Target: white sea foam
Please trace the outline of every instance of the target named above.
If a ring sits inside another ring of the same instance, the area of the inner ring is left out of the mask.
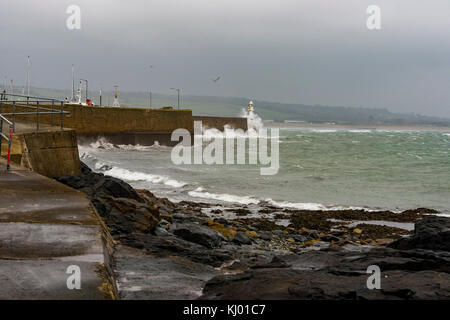
[[[223,138],[232,139],[236,138],[259,137],[259,131],[263,126],[263,122],[261,118],[257,114],[253,112],[248,112],[243,108],[241,111],[240,117],[247,118],[248,129],[246,132],[242,129],[235,129],[228,125],[225,125],[223,131],[216,128],[211,128],[203,127],[202,133],[202,137],[206,139]]]
[[[250,130],[252,130],[257,131],[263,127],[263,122],[260,116],[253,111],[248,111],[248,112],[244,109],[242,109],[241,112],[242,115],[247,118],[249,131]]]
[[[94,149],[100,149],[111,150],[115,148],[113,144],[109,142],[104,138],[101,138],[97,140],[97,141],[90,144],[88,146]]]
[[[442,213],[438,213],[433,215],[440,216],[450,218],[450,212],[444,213],[446,212]]]
[[[157,140],[153,145],[149,146],[145,146],[137,144],[138,145],[117,145],[110,143],[107,139],[103,138],[99,138],[98,140],[88,145],[79,146],[79,148],[89,149],[89,148],[97,150],[105,150],[109,151],[111,150],[118,151],[116,150],[131,151],[149,151],[156,150],[171,149],[166,146],[161,146]]]
[[[192,191],[188,192],[188,194],[192,197],[208,199],[213,200],[217,200],[227,202],[238,203],[247,205],[250,204],[256,204],[260,202],[258,199],[248,196],[241,196],[226,194],[217,194],[204,191],[203,187],[198,187],[198,188]]]
[[[370,209],[361,207],[349,206],[341,206],[325,205],[318,203],[296,203],[285,201],[275,201],[269,198],[270,199],[264,200],[267,202],[272,205],[283,208],[289,208],[303,210],[356,210],[375,211]]]
[[[236,195],[225,193],[215,193],[207,191],[202,187],[197,188],[188,192],[190,197],[212,200],[217,201],[247,205],[257,205],[261,203],[266,203],[281,208],[304,210],[343,210],[347,209],[358,210],[373,211],[375,210],[362,207],[348,206],[339,206],[327,205],[316,203],[299,202],[299,203],[284,201],[276,201],[270,198],[263,199],[248,195]],[[92,165],[94,170],[103,172],[105,174],[120,179],[128,181],[145,181],[154,184],[161,184],[176,188],[185,187],[187,183],[173,179],[167,176],[157,175],[134,171],[129,170],[100,161],[88,152],[84,152],[81,158],[90,160],[95,163]]]
[[[155,184],[162,184],[176,188],[184,187],[187,183],[170,178],[166,176],[150,174],[137,171],[133,171],[113,166],[111,167],[107,167],[103,173],[110,176],[128,181],[146,181]]]
[[[78,147],[82,153],[79,159],[89,161],[89,165],[96,171],[100,171],[106,175],[110,176],[127,181],[144,181],[149,182],[153,184],[164,184],[164,185],[176,188],[180,188],[188,184],[185,182],[176,180],[171,178],[167,176],[161,175],[150,174],[142,172],[129,170],[116,166],[114,164],[103,162],[98,159],[93,155],[84,147]]]
[[[167,146],[160,145],[158,141],[154,141],[156,142],[152,145],[150,146],[143,146],[138,144],[136,145],[118,145],[114,147],[117,147],[119,149],[126,151],[145,151],[164,150],[170,150],[171,148]]]
[[[311,131],[319,133],[333,133],[338,131],[339,130],[331,129],[314,129]]]
[[[369,129],[350,129],[352,130],[348,130],[348,132],[355,133],[370,133],[373,131]]]
[[[213,193],[205,191],[203,187],[199,187],[193,191],[187,193],[192,197],[201,198],[205,199],[222,201],[226,202],[244,204],[244,205],[257,204],[264,202],[277,207],[284,208],[296,209],[301,210],[344,210],[348,209],[352,210],[356,210],[375,211],[370,209],[361,207],[345,206],[329,206],[318,203],[296,203],[284,201],[275,201],[269,198],[267,199],[260,199],[250,196],[241,196],[229,194],[221,194]]]

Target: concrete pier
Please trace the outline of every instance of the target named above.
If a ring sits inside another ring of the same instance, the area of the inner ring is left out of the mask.
[[[104,138],[113,144],[152,145],[156,142],[162,145],[174,145],[178,143],[171,141],[171,135],[174,130],[184,128],[193,133],[194,121],[202,121],[204,128],[216,128],[222,131],[225,126],[246,131],[248,127],[247,118],[232,117],[192,116],[192,110],[156,109],[124,107],[93,107],[65,104],[62,109],[70,113],[62,115],[57,114],[53,115],[43,114],[39,116],[39,123],[42,128],[48,127],[52,124],[59,124],[61,119],[64,127],[75,130],[81,144],[95,142],[100,138]],[[16,104],[14,108],[10,103],[3,102],[2,107],[3,112],[23,112],[30,111],[20,104]],[[16,120],[29,122],[31,127],[36,127],[36,115],[17,115]],[[52,105],[41,105],[41,107],[51,109]],[[60,107],[54,107],[56,111]]]
[[[80,164],[78,150],[78,145],[76,131],[69,129],[63,129],[56,127],[42,125],[37,133],[35,124],[21,121],[22,122],[15,121],[15,132],[12,136],[11,153],[11,161],[37,173],[50,177],[57,177],[69,175],[76,175],[80,174]],[[0,153],[1,157],[6,158],[7,154],[7,145],[6,141],[2,141]],[[6,126],[2,129],[5,134],[9,135],[9,130]]]
[[[113,241],[92,205],[85,195],[53,180],[21,167],[13,166],[11,171],[5,172],[6,163],[0,159],[0,299],[111,299],[116,297],[115,283],[111,279],[111,262]],[[69,289],[67,282],[72,273],[67,273],[70,266],[77,266],[81,272],[80,277],[81,289]]]

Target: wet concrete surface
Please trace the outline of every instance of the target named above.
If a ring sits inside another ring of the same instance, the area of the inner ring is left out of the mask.
[[[103,281],[95,270],[101,266],[95,263],[75,261],[41,260],[0,260],[0,299],[4,300],[9,299],[31,300],[40,299],[44,300],[51,299],[63,300],[68,299],[104,299],[104,293],[97,288],[102,285]],[[81,289],[68,289],[67,284],[67,280],[70,275],[66,271],[70,265],[76,265],[80,267],[81,283]]]
[[[104,242],[104,230],[99,218],[90,202],[85,195],[53,180],[14,165],[8,173],[5,169],[6,163],[1,159],[0,164],[0,299],[103,299],[111,297],[104,288],[108,286],[105,275],[105,258],[108,254]],[[68,289],[67,280],[72,274],[66,272],[70,265],[77,265],[81,270],[81,289]]]
[[[49,179],[23,168],[13,165],[10,172],[5,171],[6,165],[4,161],[0,161],[0,222],[18,222],[41,223],[72,223],[90,225],[98,225],[99,221],[93,213],[93,209],[91,203],[83,194],[53,180]]]
[[[61,225],[55,224],[5,223],[0,223],[0,256],[4,258],[16,259],[19,258],[45,258],[71,256],[102,253],[102,240],[98,227],[94,226]]]

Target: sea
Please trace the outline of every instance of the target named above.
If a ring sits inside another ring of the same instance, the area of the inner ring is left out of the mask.
[[[340,129],[297,127],[279,127],[279,169],[276,175],[261,175],[260,164],[174,164],[171,157],[172,147],[163,146],[156,143],[152,146],[113,145],[104,138],[87,145],[79,145],[80,159],[95,171],[124,180],[136,188],[149,190],[157,196],[164,197],[176,202],[185,200],[201,202],[218,203],[224,205],[250,205],[267,204],[284,208],[311,210],[324,210],[353,209],[402,211],[421,207],[432,208],[444,213],[450,213],[450,131],[414,130]],[[214,129],[206,129],[202,134],[211,140],[222,133]],[[236,138],[236,132],[227,128],[226,133],[229,139]],[[205,147],[209,141],[204,141]]]

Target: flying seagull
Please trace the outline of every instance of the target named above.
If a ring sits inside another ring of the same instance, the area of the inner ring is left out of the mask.
[[[212,79],[213,82],[217,83],[220,79],[221,78],[219,75],[216,79]]]

